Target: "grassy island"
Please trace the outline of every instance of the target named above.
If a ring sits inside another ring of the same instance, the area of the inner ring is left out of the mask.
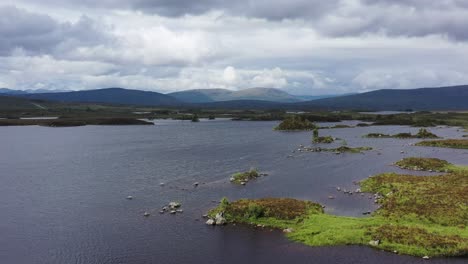
[[[410,133],[400,133],[393,135],[384,134],[380,133],[370,133],[364,136],[364,137],[371,138],[396,138],[400,139],[419,138],[423,139],[428,138],[439,138],[438,136],[423,128],[421,128],[418,132],[418,133],[414,135]]]
[[[312,130],[316,128],[315,124],[314,124],[308,120],[304,117],[295,115],[296,116],[292,116],[288,117],[281,122],[274,130],[283,131],[295,131]]]
[[[338,153],[361,153],[364,151],[368,151],[373,149],[370,147],[355,147],[341,146],[337,148],[327,149],[326,150],[326,151]]]
[[[257,171],[258,170],[253,168],[248,171],[244,172],[240,172],[236,173],[231,176],[230,181],[237,184],[243,184],[243,185],[249,181],[250,180],[260,177],[260,173]]]
[[[365,245],[397,253],[423,257],[452,256],[466,256],[468,252],[468,191],[468,169],[460,169],[459,171],[444,175],[431,177],[386,173],[371,177],[361,182],[361,188],[363,192],[373,193],[381,207],[369,217],[360,218],[336,216],[324,213],[320,205],[312,202],[283,198],[246,199],[230,202],[226,199],[216,208],[209,212],[210,218],[219,213],[223,213],[228,223],[232,222],[250,224],[259,227],[266,227],[282,229],[290,239],[312,246],[355,245]]]
[[[313,143],[323,143],[327,144],[332,143],[334,142],[334,138],[330,136],[319,136],[319,133],[317,128],[315,128],[313,132]]]
[[[456,171],[458,167],[444,160],[439,159],[435,158],[426,158],[408,157],[410,158],[405,158],[395,163],[395,165],[403,169],[422,171],[448,172]]]
[[[468,149],[468,139],[447,139],[445,140],[441,140],[423,141],[416,144],[416,146],[420,146],[437,147],[449,148],[464,149]]]

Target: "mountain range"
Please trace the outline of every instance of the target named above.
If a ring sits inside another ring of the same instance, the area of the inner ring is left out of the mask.
[[[277,102],[293,102],[306,101],[300,97],[292,95],[282,90],[271,88],[250,88],[236,91],[225,89],[198,89],[181,91],[167,94],[181,101],[189,103],[203,103],[224,101],[243,100],[259,100]]]
[[[363,93],[332,97],[306,101],[302,101],[300,98],[272,88],[255,88],[238,91],[233,91],[221,89],[191,90],[166,94],[154,92],[116,88],[67,92],[29,93],[15,93],[8,89],[8,95],[28,99],[36,99],[63,102],[96,103],[145,106],[208,108],[255,109],[272,109],[311,110],[368,110],[372,111],[383,110],[404,110],[408,109],[419,110],[468,110],[468,85],[455,86],[432,88],[424,88],[403,90],[389,89],[379,90]],[[1,88],[0,93],[5,90]]]

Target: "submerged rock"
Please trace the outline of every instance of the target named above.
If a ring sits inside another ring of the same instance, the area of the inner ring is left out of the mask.
[[[143,216],[147,217],[151,215],[150,214],[149,212],[144,212]]]
[[[133,196],[127,196],[126,199],[131,200],[133,199]]]

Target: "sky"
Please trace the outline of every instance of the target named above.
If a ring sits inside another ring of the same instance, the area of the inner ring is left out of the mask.
[[[155,91],[164,93],[189,89],[224,88],[236,90],[255,87],[278,88],[296,95],[315,95],[363,92],[380,89],[403,89],[468,84],[468,1],[464,0],[258,0],[67,0],[0,0],[0,87],[15,89],[77,90],[116,87]]]

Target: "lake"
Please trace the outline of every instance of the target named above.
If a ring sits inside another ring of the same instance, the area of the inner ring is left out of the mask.
[[[232,200],[240,198],[287,197],[316,201],[326,206],[326,211],[333,214],[363,217],[361,213],[377,208],[367,196],[338,194],[336,187],[351,189],[359,188],[353,182],[378,173],[391,171],[403,172],[390,164],[404,157],[412,156],[441,158],[453,163],[467,165],[468,150],[439,149],[409,146],[419,140],[377,139],[362,138],[362,135],[372,132],[391,134],[402,132],[417,132],[417,128],[396,126],[366,127],[320,130],[320,135],[329,135],[345,139],[348,146],[369,146],[375,149],[364,154],[292,153],[301,144],[310,145],[312,132],[279,132],[271,130],[278,122],[257,122],[218,120],[195,123],[185,121],[155,120],[155,126],[90,126],[67,128],[29,127],[0,127],[0,213],[0,263],[75,263],[79,264],[126,263],[390,263],[465,263],[466,259],[425,259],[403,256],[359,246],[320,247],[314,248],[288,241],[281,232],[238,225],[219,227],[207,226],[202,216],[224,196]],[[254,167],[269,174],[242,187],[229,183],[230,174]],[[184,212],[174,215],[158,213],[160,208],[171,201],[181,201]],[[463,133],[455,128],[440,128],[430,130],[443,137],[460,138]],[[152,213],[149,217],[142,216],[145,211]],[[328,195],[335,195],[337,199],[329,200]],[[195,181],[201,184],[197,187],[192,187]],[[126,199],[130,194],[134,200]]]

